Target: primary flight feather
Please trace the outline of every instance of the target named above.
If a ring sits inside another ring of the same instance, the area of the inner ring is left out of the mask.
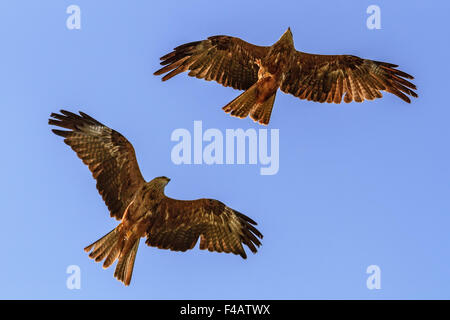
[[[218,200],[202,199],[188,201],[169,198],[164,193],[164,188],[170,180],[166,177],[158,177],[148,182],[144,180],[138,165],[133,146],[125,137],[82,112],[78,115],[61,109],[60,113],[52,113],[48,123],[68,130],[52,129],[55,134],[64,137],[64,142],[69,145],[89,168],[97,182],[97,188],[110,212],[111,216],[121,221],[119,225],[105,236],[85,248],[96,262],[104,260],[103,267],[107,268],[118,260],[114,276],[126,285],[130,284],[133,269],[140,238],[146,237],[146,245],[177,251],[185,251],[193,248],[200,237],[200,249],[237,254],[245,259],[247,255],[242,245],[246,245],[254,254],[261,243],[262,234],[253,226],[257,223],[245,215],[230,208]]]
[[[177,47],[171,52],[161,57],[163,67],[153,74],[163,75],[162,80],[167,80],[184,71],[190,71],[187,75],[208,80],[213,80],[223,85],[245,91],[222,109],[226,112],[241,119],[249,116],[255,121],[265,125],[269,123],[276,94],[278,88],[301,99],[319,102],[340,103],[343,97],[345,102],[371,100],[382,97],[381,91],[389,92],[410,103],[409,96],[418,97],[415,92],[416,86],[407,80],[414,77],[397,69],[398,65],[365,59],[350,55],[322,55],[305,53],[295,50],[291,29],[289,28],[273,46],[257,46],[234,37],[220,35],[210,37],[206,40],[187,43]]]

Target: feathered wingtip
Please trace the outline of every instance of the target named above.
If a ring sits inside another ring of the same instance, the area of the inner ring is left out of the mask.
[[[79,115],[66,110],[60,110],[60,113],[51,113],[50,117],[47,124],[56,126],[74,131],[78,131],[81,126],[85,125],[104,125],[90,116],[83,112],[79,111]],[[55,129],[51,130],[56,134],[65,138],[70,131],[66,131]]]
[[[379,67],[388,75],[390,82],[386,85],[384,90],[395,95],[407,103],[411,103],[411,99],[406,95],[410,95],[411,97],[418,98],[418,94],[412,90],[417,90],[417,86],[406,79],[415,79],[412,75],[397,69],[399,66],[395,64],[385,62],[377,61],[372,61]]]
[[[239,219],[243,226],[242,231],[243,233],[241,241],[250,249],[252,253],[257,253],[257,249],[262,245],[260,239],[264,239],[262,233],[255,227],[257,224],[256,222],[247,216],[235,210],[233,211]],[[248,258],[244,250],[243,250],[238,254],[244,259]]]
[[[186,70],[184,67],[184,62],[190,58],[194,52],[196,48],[202,41],[197,41],[184,44],[177,47],[171,52],[161,57],[160,60],[163,60],[159,63],[165,67],[163,67],[155,72],[153,74],[157,76],[162,74],[167,73],[162,79],[163,82]]]

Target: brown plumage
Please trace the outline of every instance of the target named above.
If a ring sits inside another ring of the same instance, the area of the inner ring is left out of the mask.
[[[237,254],[246,259],[245,244],[254,254],[261,243],[258,238],[262,238],[262,234],[253,226],[257,223],[243,214],[228,207],[220,201],[211,199],[201,199],[189,201],[177,200],[165,196],[164,189],[170,179],[163,177],[158,177],[147,183],[141,175],[133,147],[125,137],[82,112],[78,115],[61,109],[60,114],[52,113],[48,123],[68,130],[52,130],[55,134],[64,137],[64,142],[69,145],[89,168],[97,182],[97,188],[112,216],[122,222],[108,234],[85,248],[91,258],[98,262],[104,260],[103,267],[107,268],[118,259],[114,276],[126,285],[130,283],[136,254],[141,237],[147,237],[146,243],[150,246],[177,251],[192,250],[200,237],[200,249]]]
[[[371,100],[382,97],[381,91],[387,91],[397,96],[406,102],[411,102],[408,96],[417,97],[415,92],[416,86],[405,79],[414,79],[411,75],[396,69],[398,65],[365,59],[350,55],[325,55],[309,54],[295,50],[292,34],[289,28],[276,43],[269,47],[256,46],[234,37],[226,36],[214,36],[202,41],[192,42],[176,47],[172,52],[161,57],[163,67],[153,74],[158,75],[166,74],[161,79],[165,81],[182,72],[189,71],[188,75],[207,80],[213,80],[225,86],[229,86],[239,90],[246,90],[222,109],[233,116],[244,118],[249,115],[255,121],[266,126],[269,122],[277,89],[303,99],[319,102],[340,103],[344,96],[344,102]]]

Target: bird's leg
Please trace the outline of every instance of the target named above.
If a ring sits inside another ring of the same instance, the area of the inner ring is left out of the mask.
[[[255,62],[258,67],[259,67],[258,74],[258,80],[266,77],[271,75],[268,71],[262,64],[261,59],[256,59]]]

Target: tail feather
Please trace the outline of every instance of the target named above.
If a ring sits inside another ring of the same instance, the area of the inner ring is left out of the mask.
[[[276,94],[276,92],[262,103],[258,103],[258,88],[256,83],[251,87],[229,103],[223,107],[223,110],[233,116],[240,118],[246,118],[250,113],[250,117],[256,122],[258,122],[261,124],[266,125],[269,123],[272,110]]]
[[[139,238],[136,239],[132,238],[126,240],[120,231],[119,226],[95,242],[91,244],[84,249],[86,252],[90,252],[89,257],[93,259],[97,262],[102,261],[104,258],[103,268],[107,268],[113,264],[118,258],[119,260],[115,270],[114,276],[128,286],[130,283],[137,251],[139,244]]]
[[[109,253],[112,247],[112,244],[116,242],[118,238],[118,234],[117,229],[113,229],[113,230],[95,242],[88,246],[83,249],[87,252],[93,251],[89,254],[89,257],[96,260],[97,262],[97,257],[101,256],[105,254]]]
[[[109,254],[113,248],[113,246],[111,246],[109,247],[101,253],[100,253],[94,258],[95,260],[95,262],[99,262],[106,258]]]
[[[135,241],[131,249],[121,256],[115,270],[114,277],[123,282],[127,287],[130,283],[134,266],[134,263],[138,248],[139,245],[139,241]]]
[[[269,123],[274,103],[276,94],[276,91],[272,96],[267,99],[264,103],[256,105],[255,108],[252,109],[250,114],[250,118],[259,123],[266,125]]]
[[[109,252],[105,259],[104,263],[103,264],[103,268],[105,269],[111,266],[119,256],[121,250],[120,249],[118,241],[116,242],[118,243],[114,243],[111,247]]]
[[[224,105],[223,110],[227,113],[231,113],[231,115],[236,117],[243,118],[247,117],[250,111],[255,104],[257,99],[257,88],[256,84],[255,84],[225,106]]]

